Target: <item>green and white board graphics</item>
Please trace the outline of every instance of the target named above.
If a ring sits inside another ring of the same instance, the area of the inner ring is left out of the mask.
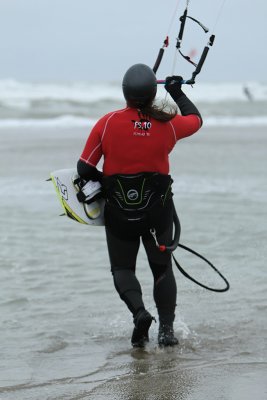
[[[62,169],[54,171],[49,175],[54,185],[56,192],[64,211],[64,214],[70,218],[80,223],[89,225],[104,226],[104,206],[105,202],[104,199],[99,199],[88,204],[78,200],[77,195],[79,191],[79,187],[75,183],[78,177],[77,171],[74,169]],[[94,182],[90,181],[94,190]]]

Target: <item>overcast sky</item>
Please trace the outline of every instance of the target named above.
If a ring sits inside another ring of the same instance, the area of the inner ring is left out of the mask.
[[[134,63],[142,62],[152,66],[168,30],[178,0],[28,0],[0,0],[0,79],[12,79],[32,81],[78,80],[95,81],[119,81],[127,68]],[[266,48],[267,30],[267,0],[225,0],[223,9],[215,29],[216,39],[201,73],[198,79],[204,81],[236,81],[245,82],[257,80],[266,82],[267,56]],[[210,28],[212,33],[223,0],[190,0],[189,15],[199,19]],[[196,60],[210,37],[191,21],[187,21],[183,47],[184,52],[196,51]],[[172,72],[176,37],[179,30],[179,18],[185,7],[185,0],[180,0],[173,29],[169,32],[171,41],[157,75],[161,79]],[[192,69],[180,56],[176,56],[175,73],[188,78]]]

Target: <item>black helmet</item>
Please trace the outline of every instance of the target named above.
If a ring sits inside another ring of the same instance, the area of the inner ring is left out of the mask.
[[[156,77],[154,73],[151,68],[144,64],[139,63],[132,66],[128,69],[124,76],[122,84],[123,93],[128,105],[134,107],[141,107],[146,105],[151,102],[155,98],[157,90],[157,84]]]

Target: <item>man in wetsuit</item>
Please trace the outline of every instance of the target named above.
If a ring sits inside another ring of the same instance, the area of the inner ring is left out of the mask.
[[[170,253],[160,251],[151,234],[151,228],[156,232],[157,243],[168,244],[172,242],[174,205],[172,198],[171,186],[172,180],[169,174],[169,154],[178,140],[189,136],[198,131],[202,124],[202,120],[199,111],[183,92],[181,88],[182,77],[167,77],[165,87],[179,108],[182,115],[177,115],[177,108],[165,111],[164,105],[160,108],[154,104],[157,88],[156,78],[152,70],[144,64],[136,64],[129,68],[124,77],[122,86],[127,105],[124,109],[111,112],[100,119],[92,129],[77,165],[78,174],[85,180],[98,180],[102,183],[104,195],[106,199],[105,212],[105,223],[107,243],[115,288],[133,315],[134,327],[131,342],[134,347],[143,347],[149,339],[148,332],[153,318],[144,305],[141,287],[136,275],[136,261],[141,239],[145,249],[154,280],[154,298],[159,317],[158,343],[162,346],[172,346],[179,343],[174,334],[173,323],[175,318],[176,296],[177,292],[175,279],[173,273]],[[97,170],[96,166],[103,155],[103,173]]]

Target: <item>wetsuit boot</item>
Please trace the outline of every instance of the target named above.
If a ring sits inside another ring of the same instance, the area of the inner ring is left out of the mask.
[[[154,319],[149,312],[144,309],[140,309],[134,318],[134,324],[135,326],[132,335],[131,342],[134,348],[135,347],[144,347],[145,345],[149,340],[149,336],[148,332],[151,325],[153,319]]]
[[[173,324],[168,324],[160,323],[158,335],[158,344],[163,347],[168,346],[174,346],[179,344],[179,343],[178,339],[174,336]]]
[[[173,323],[175,319],[176,298],[177,292],[175,279],[173,273],[171,266],[170,268],[166,269],[164,274],[162,274],[158,277],[156,276],[157,280],[155,280],[154,291],[154,297],[158,311],[159,319],[159,323],[158,342],[160,346],[173,346],[178,344],[178,339],[174,336]]]

